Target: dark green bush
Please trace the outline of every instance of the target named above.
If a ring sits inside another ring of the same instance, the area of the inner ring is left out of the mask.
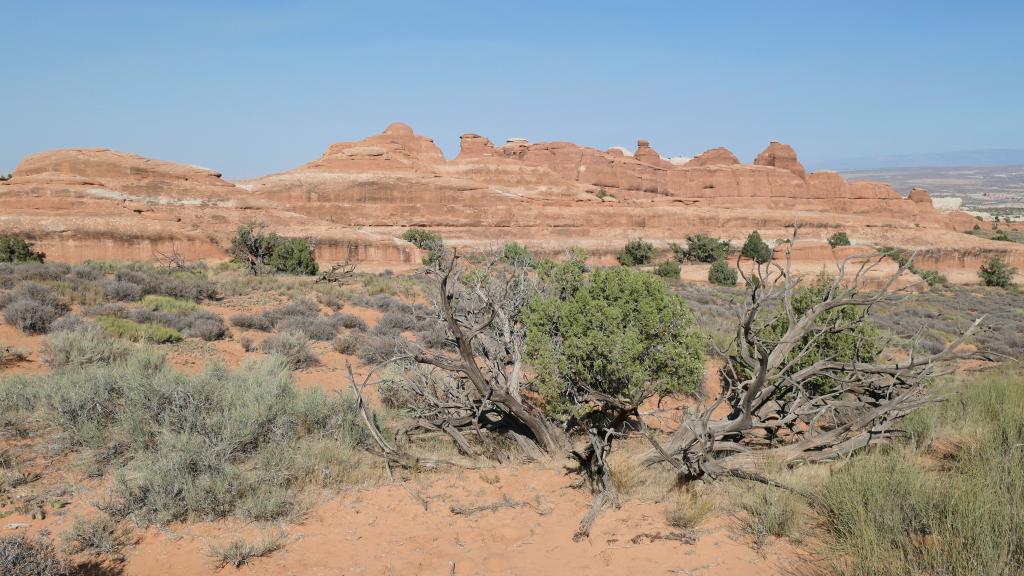
[[[681,262],[687,260],[705,263],[711,263],[727,257],[730,251],[730,246],[728,242],[713,237],[703,233],[691,236],[687,236],[687,247],[684,251],[679,245],[673,245],[672,247],[677,259]]]
[[[264,233],[266,226],[260,223],[251,223],[240,227],[232,241],[230,252],[234,261],[246,266],[253,275],[264,274],[271,271],[299,275],[315,275],[319,271],[315,259],[312,244],[306,239],[281,237],[275,233]]]
[[[1000,256],[993,256],[981,266],[978,273],[982,283],[987,286],[1007,288],[1013,284],[1013,278],[1016,273],[1016,269],[1010,266]]]
[[[645,265],[651,262],[654,255],[654,246],[650,243],[638,238],[629,241],[623,249],[616,256],[619,263],[624,266],[634,266]]]
[[[677,261],[673,260],[661,262],[655,269],[655,274],[667,279],[678,279],[681,271],[681,266]]]
[[[717,260],[710,266],[708,279],[712,284],[724,286],[735,286],[737,283],[738,275],[737,270],[723,259]]]
[[[695,326],[691,312],[682,298],[669,293],[663,281],[651,275],[623,267],[597,269],[572,288],[560,287],[533,298],[524,311],[527,357],[537,373],[532,384],[550,415],[565,416],[587,409],[574,401],[591,389],[637,403],[652,395],[696,390],[702,376],[705,343]]]
[[[754,261],[760,264],[767,263],[771,258],[772,254],[772,250],[761,237],[758,231],[755,230],[749,234],[744,244],[741,249],[741,255]]]
[[[0,234],[0,262],[16,263],[27,262],[32,262],[43,263],[45,259],[45,254],[33,249],[33,244],[18,236]]]
[[[502,256],[505,262],[513,266],[524,267],[534,267],[534,258],[532,254],[526,246],[513,242],[504,244]]]
[[[305,239],[295,238],[281,238],[274,248],[268,263],[275,271],[288,274],[299,275],[316,275],[319,270],[311,243]]]
[[[443,239],[439,234],[420,228],[413,227],[405,231],[402,236],[403,239],[411,243],[419,249],[427,251],[427,255],[423,259],[423,264],[428,266],[437,263],[443,254],[444,246]]]
[[[840,246],[850,246],[851,243],[847,234],[844,230],[833,234],[829,237],[828,241],[829,245],[833,248]]]

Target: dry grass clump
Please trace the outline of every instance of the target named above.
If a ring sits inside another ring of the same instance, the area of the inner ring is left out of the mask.
[[[254,559],[267,556],[283,548],[287,542],[287,537],[284,532],[274,534],[262,537],[254,541],[249,541],[242,538],[235,538],[222,545],[210,545],[208,549],[208,555],[214,559],[215,567],[219,569],[229,566],[239,568],[249,563]]]
[[[689,490],[681,490],[672,502],[672,507],[666,512],[666,519],[669,525],[676,528],[689,530],[696,528],[715,510],[715,502],[713,497],[700,490],[693,489]]]
[[[90,518],[75,516],[71,526],[62,536],[67,552],[73,554],[84,553],[114,557],[119,557],[123,549],[133,543],[133,538],[129,530],[113,519],[105,515]]]
[[[887,575],[945,574],[951,576],[1021,573],[1024,568],[1024,514],[1020,513],[1024,495],[1024,429],[1024,389],[1021,372],[1017,369],[1006,369],[974,377],[959,388],[960,401],[948,402],[917,415],[912,425],[921,445],[877,450],[845,463],[821,489],[821,509],[835,554],[831,571],[840,575]],[[944,466],[934,466],[927,452],[929,445],[949,437],[957,439],[952,445],[960,447],[953,453],[944,455]]]

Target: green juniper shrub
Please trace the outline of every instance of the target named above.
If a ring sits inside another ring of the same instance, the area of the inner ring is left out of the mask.
[[[687,260],[705,263],[712,263],[718,260],[726,258],[730,251],[730,246],[728,242],[713,237],[703,233],[686,237],[687,247],[684,251],[677,245],[673,247],[677,260],[682,261]]]
[[[275,271],[288,274],[313,276],[317,274],[319,270],[311,243],[307,240],[299,238],[281,238],[274,247],[268,263]]]
[[[771,259],[772,253],[771,249],[761,237],[758,231],[755,230],[749,234],[744,244],[741,249],[741,255],[754,261],[759,264],[767,263]]]
[[[427,252],[423,259],[423,264],[428,266],[433,265],[439,262],[444,250],[444,243],[442,237],[438,234],[421,228],[413,227],[405,231],[402,236],[402,239],[411,243],[418,248]]]
[[[1000,256],[994,256],[981,265],[978,274],[983,284],[986,286],[1006,288],[1013,284],[1013,277],[1018,270],[1008,265]]]
[[[829,237],[828,242],[831,247],[834,248],[841,246],[850,246],[851,243],[847,234],[844,230],[833,234]]]
[[[947,278],[937,270],[925,269],[918,269],[914,268],[913,272],[923,279],[929,287],[947,286],[949,283]]]
[[[31,262],[43,263],[45,259],[45,253],[40,252],[33,249],[33,244],[18,236],[14,235],[0,234],[0,262],[16,263]]]
[[[510,265],[520,267],[533,267],[535,262],[532,254],[526,246],[515,242],[508,242],[503,246],[502,256],[503,260]]]
[[[308,240],[297,238],[286,238],[274,233],[265,233],[266,224],[254,222],[241,226],[233,239],[229,251],[234,261],[248,268],[253,275],[259,275],[274,272],[298,275],[315,275],[318,271],[312,244]]]
[[[724,286],[734,286],[737,284],[738,276],[737,270],[724,259],[720,259],[713,262],[709,270],[708,281],[713,284]]]
[[[616,257],[619,263],[624,266],[636,266],[649,264],[653,258],[655,250],[653,244],[638,238],[629,241]]]
[[[696,327],[691,312],[682,298],[669,292],[664,282],[655,276],[623,267],[599,268],[577,281],[575,277],[576,264],[572,261],[559,265],[573,268],[568,273],[548,275],[555,280],[573,279],[541,292],[530,301],[522,313],[526,329],[526,355],[537,373],[532,384],[549,414],[558,417],[577,415],[588,408],[574,402],[589,389],[612,395],[635,405],[651,395],[695,391],[702,377],[705,342]]]
[[[666,279],[678,279],[681,271],[681,266],[676,260],[670,260],[659,263],[655,269],[655,274]]]

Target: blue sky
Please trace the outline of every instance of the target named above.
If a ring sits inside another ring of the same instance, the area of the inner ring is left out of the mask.
[[[747,162],[773,138],[790,143],[809,165],[850,157],[988,148],[1024,148],[1024,2],[860,1],[690,2],[422,1],[418,2],[212,1],[139,2],[97,0],[65,2],[0,0],[0,172],[11,172],[24,154],[59,147],[102,146],[219,169],[229,178],[250,177],[291,168],[319,156],[330,143],[378,133],[391,121],[404,121],[437,142],[449,157],[457,153],[459,134],[475,131],[499,143],[512,135],[536,141],[563,140],[604,148],[646,138],[664,156],[689,155],[723,144]]]

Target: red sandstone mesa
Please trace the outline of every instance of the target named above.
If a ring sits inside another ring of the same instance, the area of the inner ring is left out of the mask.
[[[20,232],[39,242],[54,260],[152,259],[154,250],[176,245],[191,258],[223,259],[231,234],[240,223],[263,219],[282,234],[314,238],[321,261],[351,258],[370,268],[418,264],[419,251],[398,238],[408,226],[436,227],[451,244],[485,249],[513,239],[541,251],[558,252],[575,245],[609,256],[629,239],[641,236],[662,246],[696,232],[709,232],[738,243],[754,228],[771,241],[788,237],[794,224],[801,226],[804,239],[823,240],[836,230],[846,230],[855,244],[893,245],[930,251],[936,265],[960,280],[973,281],[976,261],[991,253],[1002,253],[1012,264],[1024,268],[1024,247],[958,234],[974,225],[974,219],[963,213],[939,213],[924,190],[916,190],[906,199],[884,183],[848,182],[834,172],[806,172],[792,147],[774,141],[750,164],[743,164],[726,148],[713,148],[682,164],[667,161],[644,139],[631,156],[616,147],[606,151],[565,142],[532,143],[515,137],[500,146],[477,134],[464,134],[458,156],[447,161],[434,141],[397,122],[381,133],[358,141],[331,144],[322,157],[289,171],[237,183],[226,182],[215,171],[103,149],[60,150],[28,155],[7,182],[0,183],[3,230]],[[827,264],[832,258],[815,260],[807,250],[810,263]]]

